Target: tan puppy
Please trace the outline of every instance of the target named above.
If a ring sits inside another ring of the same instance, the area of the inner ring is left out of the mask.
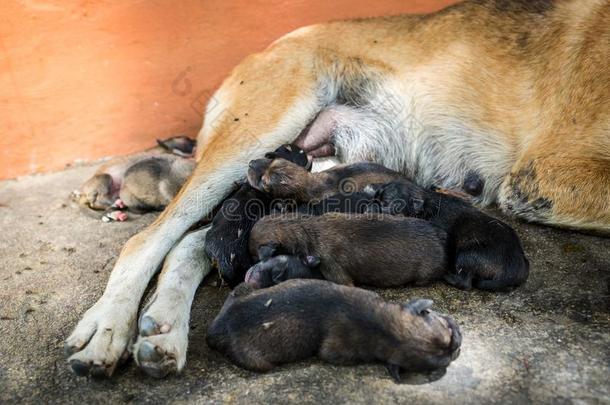
[[[213,210],[231,190],[233,181],[244,176],[249,160],[260,158],[280,145],[294,141],[315,157],[333,154],[346,163],[370,159],[411,176],[419,185],[461,189],[473,172],[483,187],[476,192],[479,204],[499,203],[504,212],[530,221],[585,230],[610,232],[610,3],[606,0],[478,0],[465,2],[431,15],[390,17],[328,23],[302,28],[280,39],[264,51],[246,58],[231,74],[214,95],[198,138],[197,165],[193,176],[160,217],[145,230],[129,240],[115,266],[103,296],[84,316],[65,343],[75,372],[111,375],[137,330],[136,316],[144,290],[170,250],[182,248],[181,238],[198,221]],[[154,336],[140,334],[137,347],[157,347],[146,353],[164,353],[149,359],[147,368],[164,367],[166,358],[184,356],[186,344],[184,321],[189,305],[172,305],[160,297],[142,312],[167,327]],[[179,295],[190,296],[195,287],[183,282]],[[163,278],[158,288],[165,291]]]
[[[179,136],[163,140],[157,140],[158,145],[143,152],[113,159],[103,164],[90,179],[85,182],[78,191],[73,192],[73,197],[81,207],[96,210],[103,210],[112,209],[102,219],[126,220],[127,215],[121,211],[114,211],[127,208],[135,212],[162,210],[174,197],[194,169],[195,161],[186,157],[192,157],[195,150],[195,141],[183,136]]]

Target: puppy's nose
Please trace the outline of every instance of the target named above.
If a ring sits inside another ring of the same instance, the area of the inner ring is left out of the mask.
[[[268,159],[256,159],[249,162],[249,168],[255,171],[259,171],[264,169],[268,164],[271,161]]]
[[[452,353],[452,360],[455,360],[459,354],[459,350],[461,345],[462,339],[462,335],[459,327],[455,321],[449,317],[445,317],[445,318],[452,333],[449,348],[450,353]]]

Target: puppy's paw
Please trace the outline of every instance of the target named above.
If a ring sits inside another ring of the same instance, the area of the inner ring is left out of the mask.
[[[116,211],[111,211],[104,214],[102,218],[103,223],[104,222],[123,222],[127,220],[128,219],[128,215],[124,212],[119,210],[114,210]]]

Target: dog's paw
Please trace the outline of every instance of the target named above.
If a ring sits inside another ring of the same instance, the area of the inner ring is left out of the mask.
[[[159,293],[151,300],[151,304],[145,310],[139,321],[139,336],[132,349],[136,364],[146,373],[157,378],[162,378],[170,374],[175,374],[181,372],[185,365],[188,342],[188,325],[190,306],[186,304],[185,299],[180,299],[178,291],[164,291]]]
[[[128,357],[128,344],[135,332],[135,314],[129,314],[103,302],[98,302],[89,310],[85,314],[65,343],[64,350],[69,357],[68,362],[73,372],[80,376],[95,376],[110,377],[118,365]]]

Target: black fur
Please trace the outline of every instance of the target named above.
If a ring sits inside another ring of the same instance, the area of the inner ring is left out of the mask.
[[[255,371],[267,371],[279,364],[298,361],[310,357],[317,356],[325,361],[337,364],[349,364],[371,362],[381,362],[387,364],[393,377],[398,378],[400,369],[413,370],[445,369],[459,354],[461,335],[458,327],[452,319],[429,310],[432,302],[428,300],[416,300],[403,305],[388,303],[375,293],[357,288],[346,287],[320,280],[290,280],[273,287],[252,291],[242,284],[233,291],[208,329],[206,340],[209,346],[227,355],[240,366]]]
[[[407,180],[400,180],[379,187],[376,197],[383,206],[386,212],[421,218],[436,224],[447,232],[450,263],[451,271],[446,278],[448,282],[461,288],[468,289],[473,285],[477,288],[487,290],[503,290],[518,286],[527,280],[529,273],[529,263],[520,244],[519,237],[509,225],[480,211],[467,202],[459,198],[439,192],[424,189]]]
[[[253,188],[246,182],[242,182],[237,190],[224,201],[219,211],[215,216],[212,222],[211,228],[206,235],[205,252],[217,267],[222,278],[232,287],[244,281],[245,272],[254,264],[248,250],[248,244],[250,232],[255,223],[264,216],[269,214],[272,206],[272,199],[268,195]],[[267,155],[271,158],[282,158],[304,166],[308,165],[307,156],[301,149],[293,145],[283,145],[275,151]]]
[[[303,256],[299,257],[291,255],[281,255],[268,258],[259,262],[249,269],[245,277],[246,284],[253,288],[265,288],[290,279],[324,279],[318,267],[320,263],[319,259],[313,256],[305,257]]]

